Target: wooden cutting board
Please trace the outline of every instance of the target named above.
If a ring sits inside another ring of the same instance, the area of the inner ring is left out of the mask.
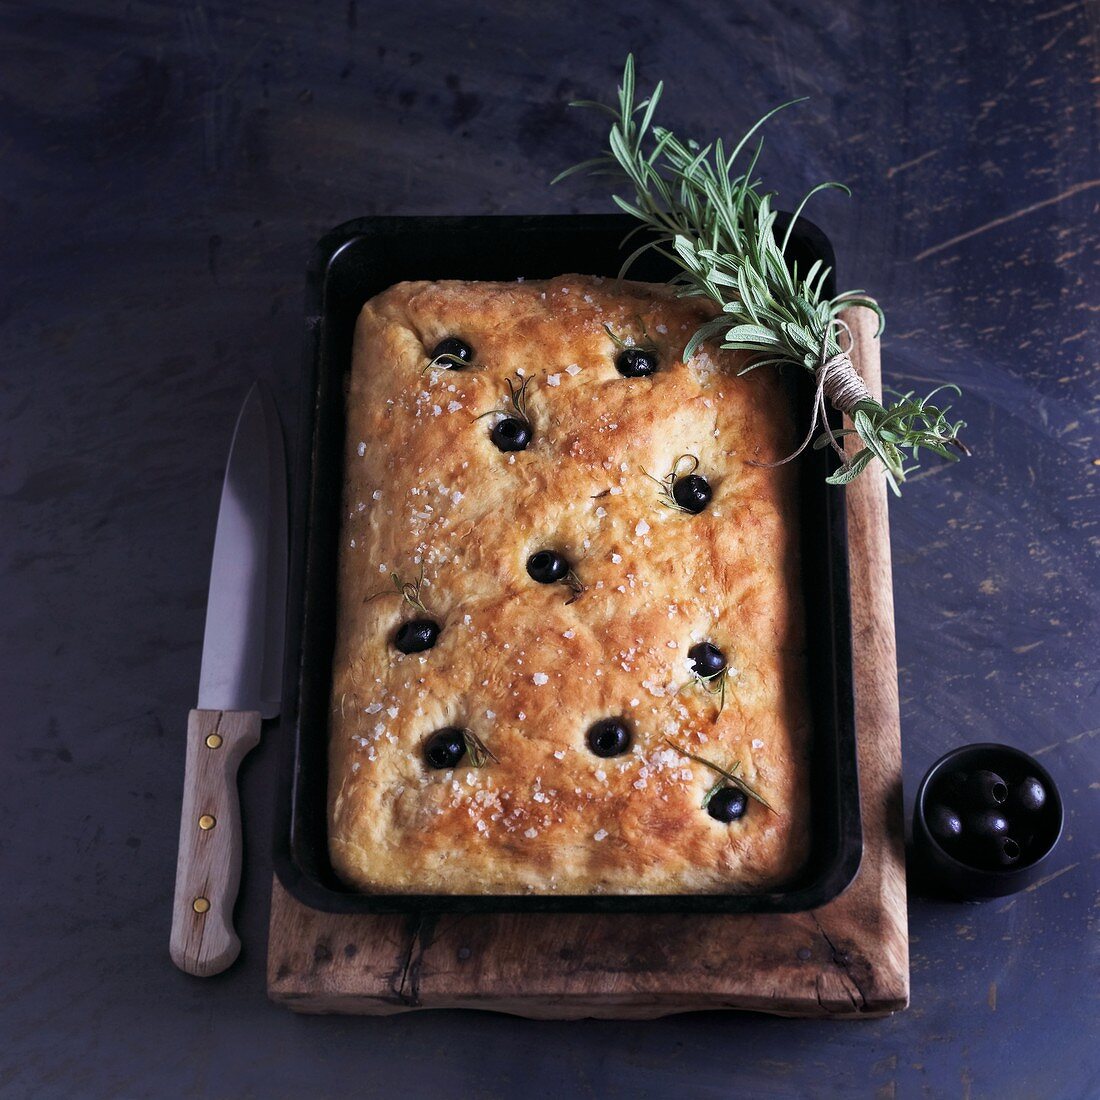
[[[700,1009],[748,1009],[792,1016],[865,1017],[889,1013],[907,1006],[909,986],[899,712],[886,488],[882,479],[865,476],[847,487],[852,611],[857,731],[864,838],[864,859],[853,883],[840,897],[818,910],[790,915],[639,915],[545,914],[377,916],[335,915],[314,911],[294,899],[274,880],[268,963],[268,993],[274,1001],[304,1013],[387,1014],[425,1008],[479,1008],[539,1018],[647,1018]],[[853,361],[874,393],[882,390],[874,315],[861,307],[845,313],[854,338]]]

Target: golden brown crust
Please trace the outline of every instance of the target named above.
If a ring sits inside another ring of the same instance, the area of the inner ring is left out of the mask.
[[[807,709],[793,473],[747,464],[782,455],[794,436],[782,383],[768,370],[733,378],[740,357],[707,347],[684,365],[681,351],[710,308],[654,285],[566,276],[542,283],[400,283],[366,304],[357,324],[347,402],[346,468],[330,747],[330,849],[334,867],[349,884],[370,891],[473,893],[660,893],[753,891],[789,879],[805,860],[808,841]],[[668,746],[668,739],[719,764],[733,763],[780,813],[752,802],[741,821],[721,825],[700,807],[716,775]],[[413,581],[424,566],[423,603],[444,628],[434,649],[404,656],[392,645],[396,628],[415,613],[393,590],[391,571]],[[696,455],[715,492],[711,506],[694,517],[662,506],[655,483],[685,453]],[[492,418],[475,416],[507,405],[507,377],[527,376],[533,444],[509,456],[490,443]],[[432,730],[468,726],[500,761],[446,772],[426,768],[422,745]],[[686,650],[704,638],[723,648],[731,666],[724,709],[690,681]],[[558,548],[573,562],[586,591],[571,604],[564,584],[534,584],[525,571],[529,553]],[[660,370],[650,378],[622,378],[605,324],[621,337],[648,335],[659,350]],[[601,760],[586,747],[586,730],[598,718],[620,715],[634,728],[633,748],[622,756]],[[423,372],[431,347],[456,334],[475,348],[474,367]]]

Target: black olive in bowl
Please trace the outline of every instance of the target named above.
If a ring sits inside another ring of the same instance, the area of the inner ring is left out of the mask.
[[[1062,833],[1064,813],[1061,797],[1053,778],[1033,757],[1011,746],[982,742],[952,750],[933,764],[918,787],[913,818],[913,850],[927,884],[940,891],[967,899],[1002,897],[1019,891],[1037,881],[1044,874],[1049,857]]]

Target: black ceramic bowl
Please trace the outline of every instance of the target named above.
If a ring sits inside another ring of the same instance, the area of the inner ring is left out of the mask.
[[[1062,833],[1064,812],[1059,790],[1049,773],[1031,756],[1013,747],[992,743],[979,743],[956,748],[936,761],[924,777],[917,792],[913,821],[913,848],[929,886],[969,899],[1002,897],[1019,891],[1038,880]],[[1007,819],[1008,858],[1018,849],[1015,861],[1005,866],[998,865],[998,852],[1006,846],[992,837],[968,836],[966,825],[980,809],[975,803],[982,785],[975,773],[992,772],[1004,780],[1006,789],[987,790],[988,810]],[[929,821],[937,806],[945,806],[957,812],[963,823],[963,835],[954,841],[938,840]],[[1020,783],[1029,776],[1039,780],[1045,792],[1045,802],[1040,810],[1018,808]]]

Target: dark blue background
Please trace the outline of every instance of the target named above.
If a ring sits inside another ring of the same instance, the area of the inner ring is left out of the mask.
[[[941,0],[916,4],[817,0],[443,3],[81,3],[0,3],[1,416],[0,453],[0,724],[6,749],[0,777],[4,997],[0,1001],[0,1091],[9,1096],[833,1096],[1085,1097],[1100,1094],[1097,910],[1097,486],[1096,353],[1098,3],[1093,0]],[[242,776],[248,855],[240,914],[246,953],[232,973],[203,983],[174,971],[166,956],[186,713],[195,700],[207,576],[221,473],[235,412],[252,378],[268,379],[293,423],[302,329],[303,268],[312,242],[337,221],[364,214],[567,212],[609,208],[598,185],[546,186],[557,170],[600,149],[604,136],[596,117],[565,109],[570,97],[610,95],[627,49],[636,51],[642,83],[667,79],[666,120],[688,133],[735,135],[781,99],[812,96],[771,124],[763,171],[789,205],[814,181],[838,177],[856,197],[825,196],[810,212],[837,243],[842,285],[868,287],[888,310],[883,364],[895,387],[960,382],[973,460],[917,474],[892,513],[907,795],[933,757],[965,740],[1005,740],[1037,753],[1063,785],[1069,821],[1047,882],[1014,898],[975,906],[912,899],[912,1008],[886,1021],[827,1024],[709,1013],[648,1023],[537,1023],[479,1014],[426,1014],[383,1020],[297,1018],[265,1002],[264,967],[275,744],[261,745]]]

